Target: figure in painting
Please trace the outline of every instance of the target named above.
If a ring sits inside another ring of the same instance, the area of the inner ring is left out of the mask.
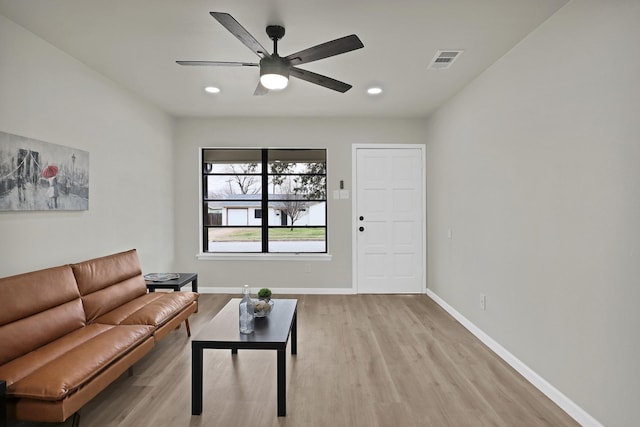
[[[16,185],[18,192],[18,199],[19,203],[24,203],[26,199],[26,195],[25,193],[26,189],[25,186],[25,180],[23,176],[19,174],[17,174],[16,179]]]
[[[46,194],[48,198],[47,204],[50,209],[58,209],[58,200],[59,192],[57,186],[57,180],[58,166],[50,165],[43,169],[42,176],[47,179],[49,183],[49,187]]]
[[[51,209],[58,209],[58,198],[59,194],[57,186],[57,177],[53,177],[48,179],[49,183],[49,188],[47,189],[48,203],[48,207]]]

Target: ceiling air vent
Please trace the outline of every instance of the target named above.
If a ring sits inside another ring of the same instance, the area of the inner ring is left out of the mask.
[[[463,50],[439,50],[429,64],[428,69],[445,69],[449,68],[458,57],[462,54]]]

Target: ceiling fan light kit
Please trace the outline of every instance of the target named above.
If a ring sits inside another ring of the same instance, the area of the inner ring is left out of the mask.
[[[266,88],[270,90],[280,90],[285,88],[288,84],[290,66],[288,62],[279,57],[273,56],[269,58],[264,58],[260,60],[260,83]]]
[[[269,54],[263,46],[228,13],[216,12],[210,12],[211,16],[215,19],[259,57],[259,63],[213,61],[176,61],[179,65],[192,66],[260,66],[260,81],[253,95],[263,95],[270,90],[280,90],[286,87],[290,76],[343,93],[349,90],[352,86],[346,83],[306,70],[298,68],[295,66],[341,54],[365,47],[359,38],[354,34],[334,40],[282,57],[278,56],[278,40],[285,35],[285,27],[273,25],[266,26],[266,31],[274,46],[273,53]]]

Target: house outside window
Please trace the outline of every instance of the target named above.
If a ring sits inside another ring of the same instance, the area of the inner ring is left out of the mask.
[[[326,149],[252,149],[202,148],[202,235],[203,253],[327,253]]]

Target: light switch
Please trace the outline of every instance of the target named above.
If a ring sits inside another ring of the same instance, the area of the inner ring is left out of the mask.
[[[343,199],[349,199],[349,190],[340,190],[340,198]]]
[[[333,193],[333,199],[340,199],[341,194],[339,193],[342,191],[338,190],[334,190]]]

